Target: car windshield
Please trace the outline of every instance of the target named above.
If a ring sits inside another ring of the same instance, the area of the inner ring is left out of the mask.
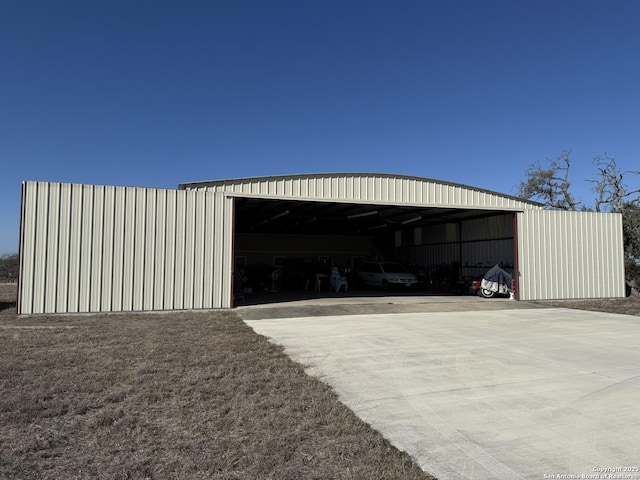
[[[382,263],[381,265],[385,273],[407,273],[409,272],[405,267],[398,263],[390,262],[386,262],[388,263]]]

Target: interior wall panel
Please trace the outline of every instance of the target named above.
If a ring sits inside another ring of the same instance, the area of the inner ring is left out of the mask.
[[[483,218],[469,220],[462,222],[461,237],[461,241],[470,241],[501,238],[513,237],[513,213],[503,215],[499,215]]]
[[[201,191],[185,191],[38,182],[24,182],[23,187],[21,238],[21,268],[18,309],[21,314],[152,310],[224,308],[231,306],[231,262],[233,201],[220,193]]]

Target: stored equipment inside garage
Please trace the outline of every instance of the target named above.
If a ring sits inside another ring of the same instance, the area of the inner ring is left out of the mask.
[[[471,210],[385,205],[365,205],[343,203],[273,200],[257,198],[240,198],[235,201],[235,269],[243,273],[239,280],[247,292],[271,290],[316,290],[318,273],[327,276],[333,266],[347,277],[351,289],[359,287],[355,273],[362,262],[373,260],[401,262],[417,275],[420,281],[417,287],[420,291],[437,291],[443,293],[464,293],[465,280],[482,274],[496,263],[513,269],[514,259],[514,213],[483,210]],[[323,282],[319,290],[329,290],[328,282]]]

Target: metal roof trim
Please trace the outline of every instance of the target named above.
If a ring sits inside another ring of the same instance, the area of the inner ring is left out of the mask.
[[[463,188],[470,190],[492,195],[540,207],[544,206],[543,204],[533,201],[491,190],[459,183],[424,177],[400,174],[395,174],[368,172],[336,172],[330,173],[325,173],[294,174],[282,175],[245,177],[207,181],[200,181],[180,183],[177,189],[182,190],[212,186],[222,186],[234,183],[298,179],[304,179],[340,177],[376,177],[392,179],[398,179],[413,180]]]

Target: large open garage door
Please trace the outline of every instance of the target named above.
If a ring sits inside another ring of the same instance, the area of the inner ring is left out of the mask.
[[[424,207],[420,206],[274,199],[250,197],[236,197],[235,202],[234,260],[236,267],[236,292],[243,297],[272,292],[306,292],[310,295],[329,291],[328,283],[321,283],[333,266],[348,278],[350,290],[358,288],[357,273],[359,264],[366,261],[397,261],[405,265],[417,275],[420,281],[417,293],[436,292],[443,294],[466,294],[469,280],[482,275],[496,263],[512,270],[515,263],[514,212],[488,210]],[[269,296],[261,295],[267,302]]]

